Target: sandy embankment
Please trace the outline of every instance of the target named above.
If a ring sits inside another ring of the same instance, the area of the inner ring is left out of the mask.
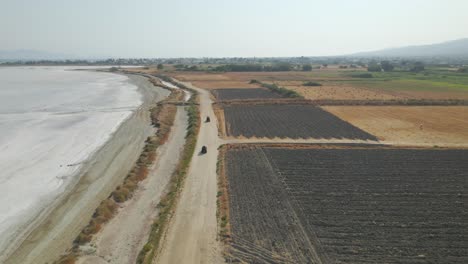
[[[102,200],[108,197],[113,190],[120,184],[133,166],[140,154],[147,136],[155,132],[150,125],[149,109],[156,101],[160,101],[170,93],[166,90],[155,87],[142,76],[129,76],[132,83],[138,86],[144,102],[140,108],[136,111],[125,121],[121,125],[106,144],[91,157],[83,166],[81,170],[81,177],[77,177],[77,182],[70,184],[65,192],[57,198],[55,202],[31,223],[29,230],[25,230],[24,235],[19,237],[17,243],[13,243],[3,255],[9,257],[5,260],[5,264],[29,263],[40,264],[54,261],[66,250],[72,246],[72,242],[82,229],[89,221],[94,211]]]
[[[184,145],[188,121],[188,117],[184,107],[178,107],[173,127],[171,129],[170,136],[167,142],[158,148],[157,153],[157,160],[151,168],[147,179],[140,183],[132,198],[129,201],[125,202],[111,221],[104,225],[103,229],[97,234],[91,242],[91,247],[87,247],[88,253],[84,252],[77,262],[78,264],[120,263],[124,264],[129,263],[135,263],[139,252],[147,241],[153,221],[157,216],[159,211],[156,207],[160,200],[178,163]]]

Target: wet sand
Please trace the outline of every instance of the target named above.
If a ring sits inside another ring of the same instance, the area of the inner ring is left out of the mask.
[[[95,209],[123,180],[133,166],[140,154],[146,138],[155,131],[150,125],[149,108],[157,102],[165,98],[170,92],[161,88],[155,87],[142,76],[129,76],[132,83],[136,85],[143,96],[143,104],[125,121],[121,125],[108,142],[90,158],[86,162],[81,169],[80,175],[74,183],[70,183],[65,192],[56,199],[52,205],[40,214],[2,254],[0,261],[7,264],[28,263],[51,263],[72,246],[72,242],[82,229],[89,221]]]

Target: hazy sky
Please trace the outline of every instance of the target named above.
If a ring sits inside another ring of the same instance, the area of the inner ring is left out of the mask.
[[[196,57],[269,56],[311,56],[334,55],[406,45],[425,44],[468,37],[468,0],[273,0],[192,0],[40,0],[0,0],[0,50],[19,49],[33,49],[84,56],[143,57]]]

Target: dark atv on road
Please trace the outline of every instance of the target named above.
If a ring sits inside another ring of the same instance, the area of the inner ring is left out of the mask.
[[[207,152],[207,147],[206,146],[202,146],[200,153],[201,154],[206,154]]]
[[[206,123],[210,122],[210,117],[207,117],[205,121]]]

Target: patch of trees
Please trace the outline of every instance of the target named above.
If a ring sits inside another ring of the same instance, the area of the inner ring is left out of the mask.
[[[372,63],[370,64],[369,64],[367,69],[368,69],[369,72],[380,72],[382,71],[382,67],[377,63]]]
[[[306,65],[302,65],[302,71],[311,71],[312,70],[312,66],[309,64],[304,64]]]
[[[230,64],[218,66],[212,69],[213,71],[222,72],[264,72],[287,71],[292,71],[294,68],[291,64],[287,63],[279,63],[270,65],[254,64]]]
[[[415,62],[410,66],[409,71],[414,72],[420,72],[425,70],[424,64],[421,62]]]
[[[285,97],[294,98],[302,98],[302,96],[296,92],[279,86],[275,84],[261,83],[261,86],[265,88],[269,89],[273,92],[277,93]]]
[[[394,65],[388,61],[381,61],[380,65],[381,65],[382,70],[384,70],[386,72],[393,71],[394,67]]]

